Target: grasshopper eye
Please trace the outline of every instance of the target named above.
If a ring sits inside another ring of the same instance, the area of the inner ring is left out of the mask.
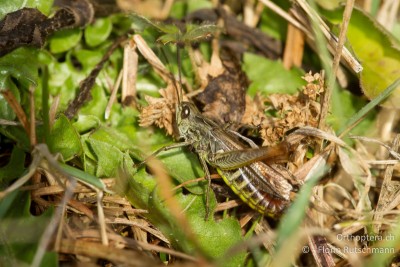
[[[183,106],[181,116],[182,119],[185,119],[189,117],[190,113],[190,108],[187,106]]]

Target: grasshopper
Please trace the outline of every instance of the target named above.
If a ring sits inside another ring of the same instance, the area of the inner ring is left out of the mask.
[[[184,140],[183,145],[191,145],[199,157],[201,163],[205,171],[208,182],[211,181],[207,163],[216,169],[223,179],[226,184],[249,206],[262,214],[271,215],[273,216],[281,213],[290,201],[290,193],[293,189],[291,184],[279,173],[274,169],[259,160],[280,160],[287,156],[289,151],[289,146],[284,142],[278,145],[269,147],[259,147],[252,141],[236,132],[227,130],[222,127],[218,124],[202,115],[193,103],[189,102],[182,102],[177,105],[176,114],[176,121],[180,136]],[[241,138],[247,145],[240,141]]]
[[[186,101],[179,101],[176,107],[176,122],[180,137],[184,141],[168,146],[164,147],[154,152],[151,157],[156,155],[160,152],[183,146],[191,146],[198,155],[206,176],[208,183],[206,194],[206,207],[208,207],[208,199],[211,180],[207,163],[216,169],[228,186],[240,197],[242,201],[255,210],[264,215],[268,215],[273,217],[279,215],[286,208],[290,201],[290,194],[293,189],[292,185],[275,169],[260,160],[276,161],[285,159],[288,155],[290,146],[285,141],[278,145],[267,147],[259,147],[251,140],[234,131],[227,130],[215,122],[203,116],[193,103]]]
[[[262,214],[274,216],[281,213],[290,202],[290,194],[293,189],[292,185],[276,170],[267,164],[260,161],[265,160],[274,161],[283,159],[288,155],[290,146],[285,141],[278,145],[269,147],[259,147],[251,140],[235,132],[222,127],[218,124],[202,115],[193,103],[181,100],[182,93],[180,94],[178,88],[182,88],[182,86],[178,86],[174,77],[167,74],[171,79],[176,90],[178,102],[176,106],[175,116],[175,120],[179,135],[183,142],[162,148],[154,152],[150,157],[155,156],[160,152],[179,147],[187,146],[191,146],[198,155],[208,181],[209,185],[206,192],[206,207],[208,208],[209,189],[211,184],[210,173],[208,169],[208,164],[215,168],[229,187],[249,206]],[[180,46],[177,42],[177,57],[179,76],[179,82],[181,85]],[[208,31],[210,26],[204,26]]]

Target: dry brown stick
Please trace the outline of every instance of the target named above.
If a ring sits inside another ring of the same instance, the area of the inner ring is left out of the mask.
[[[286,44],[284,50],[283,64],[286,69],[290,69],[293,65],[294,66],[300,67],[302,62],[304,52],[305,34],[300,30],[291,24],[289,22],[288,26],[287,39]]]
[[[29,137],[30,135],[30,127],[26,114],[22,108],[20,104],[17,100],[13,94],[10,90],[6,90],[0,93],[4,96],[4,97],[12,109],[15,113],[25,130],[27,133]]]
[[[115,102],[117,95],[118,89],[120,86],[122,80],[123,74],[124,69],[121,69],[115,83],[111,88],[111,94],[108,102],[106,107],[105,114],[104,116],[107,121],[110,116],[112,107],[114,102]]]
[[[64,210],[68,202],[73,196],[73,191],[76,184],[76,180],[72,179],[67,188],[60,204],[60,205],[55,212],[52,218],[41,237],[39,242],[37,251],[36,252],[31,266],[34,267],[40,266],[41,263],[47,248],[52,239],[54,232],[56,231],[61,219],[63,218]]]
[[[124,250],[112,247],[99,244],[94,242],[91,242],[76,240],[65,239],[61,241],[60,247],[58,252],[69,254],[82,255],[90,257],[103,259],[108,260],[116,264],[120,264],[128,266],[155,266],[159,265],[158,262],[149,257],[144,253],[131,250]]]
[[[375,212],[376,212],[374,216],[374,221],[378,221],[377,222],[374,226],[374,232],[378,235],[381,225],[379,222],[382,221],[383,213],[384,215],[383,211],[387,211],[387,209],[390,205],[387,204],[393,201],[393,199],[387,199],[390,198],[390,192],[393,187],[391,184],[392,174],[393,176],[394,165],[388,165],[386,168],[383,182],[379,196],[377,206]],[[400,135],[398,134],[395,138],[393,142],[392,147],[393,151],[397,152],[398,149],[400,144]]]
[[[318,127],[322,129],[327,115],[329,111],[332,93],[334,89],[336,75],[339,65],[345,41],[346,41],[346,35],[349,23],[354,5],[354,0],[347,0],[345,8],[343,15],[343,18],[339,36],[339,38],[334,56],[332,68],[332,72],[330,76],[328,81],[328,85],[323,95],[323,99],[321,105],[321,110]]]
[[[271,1],[269,0],[261,0],[259,1],[265,5],[265,6],[269,8],[274,12],[287,21],[292,25],[304,32],[306,35],[311,36],[311,34],[307,29],[307,28],[302,25],[299,21],[292,16],[287,13],[287,12]]]
[[[162,246],[151,244],[141,241],[136,240],[132,238],[122,236],[113,232],[109,234],[110,239],[113,244],[121,244],[125,245],[125,249],[130,249],[141,248],[150,252],[152,251],[157,252],[164,253],[186,260],[197,262],[198,259],[182,252],[178,251]],[[78,240],[86,238],[90,240],[96,241],[100,241],[100,237],[98,231],[93,229],[86,229],[81,232],[77,233],[75,238]],[[73,242],[69,239],[64,239],[64,240],[69,240],[69,242]]]
[[[90,93],[93,86],[97,77],[101,70],[112,54],[120,45],[123,42],[127,39],[127,35],[125,35],[118,38],[109,48],[105,54],[100,61],[91,72],[88,77],[83,80],[80,84],[80,89],[74,100],[70,104],[65,112],[66,118],[70,119],[74,117],[82,106],[91,99]]]
[[[135,95],[136,97],[136,86],[138,67],[138,55],[136,51],[137,47],[136,43],[131,39],[124,47],[123,66],[123,77],[122,81],[121,102],[125,105],[136,107]]]
[[[34,87],[30,85],[29,91],[30,111],[30,129],[29,136],[31,147],[33,147],[37,144],[36,129],[35,109],[34,94]],[[31,180],[33,184],[37,184],[40,183],[41,177],[41,173],[37,172],[33,175]]]

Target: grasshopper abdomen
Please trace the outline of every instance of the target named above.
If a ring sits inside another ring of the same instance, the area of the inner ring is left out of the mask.
[[[284,198],[275,196],[269,193],[261,191],[257,186],[245,173],[244,168],[240,168],[234,171],[224,171],[217,169],[219,174],[220,174],[226,184],[239,196],[242,201],[255,210],[262,214],[273,216],[280,214],[286,208],[290,201],[284,199]]]

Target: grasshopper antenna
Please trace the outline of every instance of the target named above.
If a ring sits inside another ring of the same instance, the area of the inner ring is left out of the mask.
[[[173,82],[173,85],[175,89],[178,101],[178,105],[179,104],[181,103],[183,98],[182,93],[180,93],[182,89],[181,74],[181,70],[180,55],[179,46],[177,46],[177,52],[178,68],[178,72],[179,86],[181,90],[178,89],[178,84],[174,76],[172,71],[170,70],[169,76]],[[171,66],[170,65],[170,63],[164,49],[161,48],[161,52],[163,56],[166,61],[167,65]]]
[[[183,88],[182,83],[182,73],[181,54],[181,46],[178,42],[177,45],[177,56],[178,72],[178,76],[180,89],[181,97],[183,97],[183,91],[182,93]],[[179,97],[178,98],[179,100]]]

